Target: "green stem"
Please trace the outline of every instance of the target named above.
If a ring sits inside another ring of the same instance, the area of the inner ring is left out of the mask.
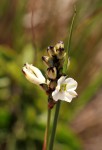
[[[54,141],[55,137],[55,135],[57,124],[58,117],[60,108],[61,101],[58,101],[56,105],[55,115],[54,118],[52,131],[49,145],[49,150],[53,150]]]
[[[67,52],[69,56],[71,42],[72,37],[73,27],[76,15],[76,7],[74,5],[74,13],[72,19],[70,28],[69,32],[68,43],[67,49],[68,51]]]
[[[48,149],[49,137],[50,126],[51,114],[51,109],[48,108],[47,122],[47,124],[45,134],[43,148],[43,150],[47,150]]]
[[[68,61],[70,49],[72,36],[73,28],[76,15],[76,7],[74,5],[74,13],[72,18],[71,25],[69,31],[68,43],[67,48],[67,52],[66,59],[64,64],[63,73],[66,73],[67,71],[68,65]]]

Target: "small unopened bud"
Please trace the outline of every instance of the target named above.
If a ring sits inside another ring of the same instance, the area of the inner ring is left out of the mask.
[[[49,79],[56,79],[57,73],[56,67],[51,67],[47,69],[47,75]]]
[[[55,48],[53,46],[49,46],[47,49],[47,51],[50,57],[54,56],[55,54]]]
[[[55,45],[55,49],[57,50],[60,49],[64,49],[64,43],[61,41],[59,42]]]
[[[56,53],[57,58],[60,59],[61,59],[65,56],[64,45],[62,41],[61,41],[55,45]]]
[[[54,65],[52,57],[44,56],[43,55],[42,59],[45,64],[49,67],[53,67]]]
[[[59,60],[59,68],[62,68],[64,64],[65,58],[63,56],[63,58]]]
[[[59,49],[58,51],[57,49],[56,55],[58,59],[63,59],[66,55],[65,51],[63,50],[65,49]]]
[[[54,90],[57,84],[55,80],[51,81],[50,80],[49,87],[52,91],[53,90]]]

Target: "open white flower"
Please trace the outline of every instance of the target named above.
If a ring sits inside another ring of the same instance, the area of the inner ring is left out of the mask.
[[[66,76],[62,76],[58,79],[56,89],[52,92],[52,96],[55,101],[61,100],[69,102],[71,102],[73,98],[77,96],[77,93],[75,91],[77,87],[77,82],[72,78],[67,78]]]
[[[26,78],[31,82],[38,85],[40,84],[44,84],[45,82],[45,78],[39,69],[34,66],[31,64],[26,63],[23,68],[22,70]]]

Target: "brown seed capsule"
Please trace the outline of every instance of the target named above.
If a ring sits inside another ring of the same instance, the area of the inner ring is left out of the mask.
[[[47,69],[47,75],[49,79],[56,79],[57,73],[56,67],[51,67]]]

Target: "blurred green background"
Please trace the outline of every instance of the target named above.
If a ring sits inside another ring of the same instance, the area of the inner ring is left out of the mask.
[[[71,63],[67,74],[77,80],[79,85],[77,91],[79,96],[70,103],[62,102],[56,135],[54,150],[102,150],[102,101],[102,28],[102,0],[88,0],[84,1],[80,0],[73,1],[69,0],[54,0],[50,1],[38,0],[0,0],[0,150],[41,150],[42,148],[47,115],[47,96],[40,88],[27,81],[22,73],[23,64],[27,62],[35,65],[45,74],[46,68],[42,62],[41,57],[47,54],[46,50],[49,45],[53,45],[62,40],[65,44],[65,49],[67,46],[67,42],[69,29],[73,13],[73,6],[76,2],[77,14],[75,21],[71,45],[70,57]],[[53,120],[53,113],[52,118]]]

